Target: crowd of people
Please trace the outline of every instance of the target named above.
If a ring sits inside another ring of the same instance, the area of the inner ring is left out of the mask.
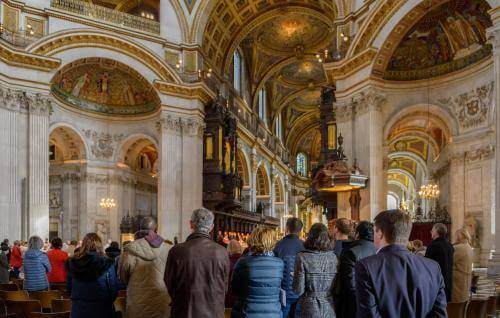
[[[336,220],[333,232],[321,223],[312,224],[304,241],[299,237],[304,224],[297,218],[289,218],[286,223],[286,235],[278,241],[276,230],[262,226],[256,227],[246,240],[244,248],[236,237],[223,244],[211,239],[214,217],[211,211],[203,208],[193,211],[190,221],[192,232],[183,243],[173,245],[157,234],[157,224],[154,218],[144,217],[134,240],[121,247],[114,241],[105,249],[98,234],[88,233],[82,241],[65,244],[58,237],[52,240],[49,249],[47,242],[34,235],[26,244],[16,241],[11,247],[6,239],[0,247],[0,283],[7,283],[11,278],[23,276],[25,290],[32,291],[49,290],[52,283],[66,283],[72,299],[71,317],[75,318],[86,317],[115,317],[114,302],[120,289],[127,289],[126,317],[222,318],[229,307],[232,318],[343,317],[446,317],[446,306],[448,301],[459,302],[469,299],[472,270],[472,251],[468,231],[462,228],[456,232],[454,247],[447,239],[447,226],[437,223],[432,229],[432,242],[426,249],[420,241],[408,242],[412,225],[410,216],[398,210],[383,211],[376,216],[373,223],[366,221],[356,223],[344,218]]]

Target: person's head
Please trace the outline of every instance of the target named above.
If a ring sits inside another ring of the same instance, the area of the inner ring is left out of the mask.
[[[362,221],[357,225],[356,230],[356,238],[360,240],[365,240],[373,242],[374,233],[373,228],[373,224],[370,222],[366,221]]]
[[[112,241],[110,244],[110,248],[117,249],[119,249],[119,243],[115,241]]]
[[[461,228],[455,232],[455,237],[456,243],[466,243],[470,245],[471,243],[471,237],[467,229],[465,228]]]
[[[413,243],[413,246],[415,250],[419,250],[423,248],[423,243],[422,241],[417,239],[418,240],[415,240],[411,243]]]
[[[0,250],[1,252],[5,252],[9,251],[9,247],[7,243],[3,242],[0,245]]]
[[[29,238],[28,243],[28,248],[30,249],[39,250],[43,248],[44,244],[43,240],[38,236],[33,236]]]
[[[325,251],[332,250],[333,246],[331,238],[327,228],[324,224],[320,223],[314,223],[310,229],[306,240],[304,243],[304,247],[309,250],[321,251]]]
[[[72,240],[70,243],[70,245],[75,246],[77,246],[78,242],[76,240]]]
[[[377,249],[379,249],[390,244],[398,244],[406,246],[407,245],[412,226],[411,217],[399,210],[395,209],[396,210],[386,210],[379,213],[374,220],[374,243]]]
[[[3,243],[7,244],[8,246],[10,241],[9,240],[9,239],[5,238],[3,241]]]
[[[444,224],[440,223],[435,223],[431,231],[431,235],[432,239],[441,238],[445,238],[447,233],[447,228]]]
[[[58,237],[54,238],[53,238],[51,242],[51,247],[54,249],[61,249],[63,245],[62,239]]]
[[[413,252],[415,249],[412,241],[408,241],[407,245],[407,249],[411,252]]]
[[[96,253],[102,256],[104,255],[103,248],[103,246],[101,238],[95,233],[88,233],[84,238],[78,251],[75,250],[75,258],[78,259],[86,255],[86,254],[91,252]]]
[[[18,248],[21,244],[21,241],[17,240],[15,241],[14,242],[14,246],[18,246]]]
[[[240,242],[235,239],[231,239],[227,247],[229,255],[240,254],[242,253],[242,248]]]
[[[248,239],[248,243],[252,252],[260,254],[272,251],[275,245],[276,241],[276,237],[277,235],[275,230],[262,226],[257,226],[253,231]]]
[[[340,218],[336,220],[335,225],[334,236],[335,234],[335,239],[339,240],[343,240],[347,239],[352,230],[352,221],[346,218]]]
[[[201,209],[194,210],[191,217],[190,224],[191,228],[194,232],[198,232],[207,233],[207,234],[213,229],[214,215],[211,211],[205,208],[199,208]]]
[[[155,218],[151,216],[145,216],[147,217],[143,217],[140,223],[140,228],[139,230],[149,231],[153,231],[156,232],[157,230],[157,222]]]
[[[286,222],[286,230],[288,234],[299,234],[302,229],[303,225],[302,221],[299,218],[293,217],[292,218],[288,218]]]

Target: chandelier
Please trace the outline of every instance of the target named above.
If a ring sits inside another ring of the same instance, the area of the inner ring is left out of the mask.
[[[425,185],[422,185],[418,193],[419,196],[425,199],[434,199],[439,197],[440,192],[439,187],[437,184],[429,183]]]
[[[115,207],[116,205],[116,204],[113,198],[102,198],[99,204],[101,208],[103,208],[110,209]]]

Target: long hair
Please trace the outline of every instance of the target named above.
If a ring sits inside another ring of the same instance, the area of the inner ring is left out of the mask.
[[[102,241],[100,237],[95,233],[88,233],[84,238],[78,252],[75,253],[74,257],[75,259],[79,259],[86,255],[89,252],[95,252],[102,256],[104,255]]]
[[[320,223],[315,223],[311,227],[306,240],[304,243],[304,246],[306,249],[320,251],[327,251],[332,250],[333,246],[333,242],[328,231],[328,229],[324,224]]]
[[[456,231],[456,243],[466,243],[470,245],[471,245],[471,237],[467,229],[466,228],[462,228]]]

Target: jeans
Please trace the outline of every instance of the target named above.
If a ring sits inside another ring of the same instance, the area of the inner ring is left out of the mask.
[[[294,318],[295,314],[296,307],[298,300],[299,299],[287,299],[286,302],[286,307],[283,308],[282,313],[282,317],[285,318],[289,317],[290,318]]]

